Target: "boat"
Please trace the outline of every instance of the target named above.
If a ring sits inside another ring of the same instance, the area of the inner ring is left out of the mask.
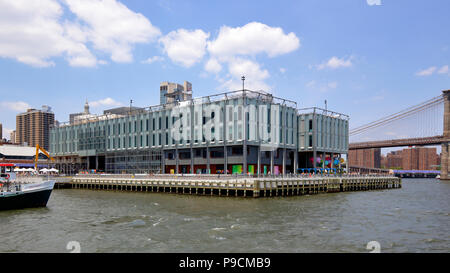
[[[440,179],[440,175],[438,175],[437,174],[436,179]]]
[[[42,207],[46,207],[48,201],[55,184],[55,180],[45,180],[41,182],[28,184],[21,183],[19,179],[16,178],[15,173],[6,171],[6,167],[14,167],[5,164],[0,164],[0,210],[6,210],[30,208]]]

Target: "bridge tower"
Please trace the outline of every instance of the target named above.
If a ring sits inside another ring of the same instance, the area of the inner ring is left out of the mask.
[[[450,145],[450,90],[445,90],[441,92],[443,92],[444,102],[444,110],[443,139],[442,145],[441,164],[441,180],[450,180],[449,172],[450,168],[450,155],[449,151]]]

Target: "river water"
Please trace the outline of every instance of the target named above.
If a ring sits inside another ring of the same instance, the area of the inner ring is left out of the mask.
[[[123,192],[70,189],[54,190],[46,208],[5,211],[0,211],[0,252],[70,252],[66,246],[71,240],[79,243],[81,252],[359,252],[366,253],[368,241],[378,241],[382,252],[450,252],[450,183],[432,179],[404,179],[402,189],[338,193],[293,197],[281,197],[253,199],[180,195],[175,194]]]

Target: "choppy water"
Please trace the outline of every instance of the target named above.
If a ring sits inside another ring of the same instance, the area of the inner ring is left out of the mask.
[[[368,241],[379,241],[382,252],[450,252],[450,184],[433,179],[404,179],[402,189],[312,195],[296,197],[248,199],[238,198],[208,197],[168,194],[78,190],[54,190],[46,208],[6,211],[0,211],[0,252],[70,252],[66,248],[68,241],[79,241],[82,252],[370,252],[366,248]]]

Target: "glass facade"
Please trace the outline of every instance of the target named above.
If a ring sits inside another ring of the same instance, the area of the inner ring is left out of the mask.
[[[54,157],[76,156],[81,157],[105,156],[105,171],[111,173],[134,172],[156,172],[164,167],[164,151],[247,145],[257,147],[262,151],[275,151],[282,149],[299,152],[309,150],[314,145],[319,149],[337,153],[346,153],[348,148],[348,119],[345,115],[335,116],[325,113],[299,113],[295,103],[266,94],[248,91],[233,92],[169,104],[150,107],[141,112],[133,114],[99,116],[72,124],[62,124],[51,129],[50,138],[50,151]],[[316,143],[311,143],[315,137]]]

